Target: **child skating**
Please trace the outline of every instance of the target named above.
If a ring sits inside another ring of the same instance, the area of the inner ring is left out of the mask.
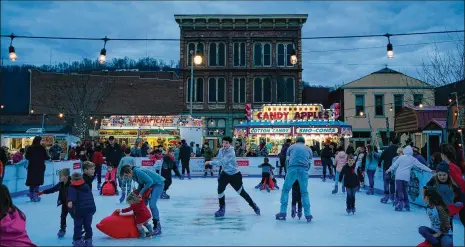
[[[110,184],[114,187],[115,193],[117,196],[118,194],[116,182],[116,175],[117,171],[112,165],[108,165],[110,166],[107,166],[107,172],[105,175],[105,181],[101,187],[100,191],[100,195],[104,194],[103,193],[103,188],[104,188],[106,184]]]
[[[270,186],[269,188],[271,177],[270,171],[274,169],[274,167],[270,164],[269,163],[269,159],[265,157],[264,159],[264,163],[260,164],[258,167],[258,168],[262,168],[262,179],[259,185],[256,186],[256,188],[260,188],[260,190],[266,189],[268,193],[269,191],[270,193]]]
[[[67,168],[60,170],[59,174],[60,178],[60,182],[53,187],[45,190],[38,193],[38,197],[44,194],[51,194],[59,191],[57,203],[57,206],[61,206],[60,225],[60,229],[57,235],[59,238],[63,238],[66,233],[66,221],[68,213],[68,207],[67,202],[68,190],[71,184],[70,169]]]
[[[170,199],[170,196],[166,193],[172,183],[172,171],[174,171],[176,175],[179,179],[183,179],[178,169],[174,160],[174,151],[170,149],[168,154],[163,157],[163,162],[161,166],[161,171],[160,173],[163,178],[165,178],[164,187],[163,191],[160,197],[160,199]]]
[[[339,175],[339,176],[338,180],[340,184],[343,180],[343,186],[346,187],[346,211],[349,215],[350,213],[355,214],[356,210],[355,205],[355,196],[357,189],[359,185],[359,180],[356,169],[354,157],[352,155],[348,155],[347,163],[342,169]]]
[[[292,186],[292,197],[291,216],[293,218],[295,218],[296,214],[299,219],[302,217],[302,199],[301,195],[299,182],[296,180]]]
[[[126,200],[130,207],[120,210],[118,208],[117,212],[127,213],[132,211],[134,216],[136,227],[138,229],[140,236],[139,238],[144,238],[148,237],[153,236],[153,229],[149,222],[150,218],[151,218],[151,214],[144,202],[147,196],[143,195],[141,198],[136,192],[132,192],[127,195]]]

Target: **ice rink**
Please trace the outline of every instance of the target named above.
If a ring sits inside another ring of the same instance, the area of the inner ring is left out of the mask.
[[[348,216],[345,211],[345,194],[332,195],[333,181],[324,183],[320,179],[310,178],[308,186],[311,204],[311,211],[314,218],[311,223],[290,218],[290,204],[287,221],[276,221],[274,216],[279,210],[281,190],[269,192],[254,189],[260,178],[244,178],[244,187],[261,209],[261,216],[257,216],[244,200],[230,187],[226,190],[226,216],[222,219],[215,219],[213,215],[218,208],[218,203],[216,190],[217,184],[216,178],[194,178],[190,180],[173,179],[173,184],[168,192],[172,198],[168,200],[159,200],[158,205],[160,212],[163,234],[157,238],[139,240],[135,239],[116,240],[105,235],[94,227],[98,222],[118,208],[124,208],[127,204],[119,204],[118,196],[106,197],[99,195],[94,181],[94,193],[97,209],[93,219],[94,239],[94,246],[163,246],[196,245],[200,246],[225,245],[230,246],[249,245],[347,246],[415,246],[424,240],[418,233],[418,227],[422,225],[429,226],[430,222],[424,209],[413,206],[411,212],[395,212],[391,204],[380,204],[380,196],[369,196],[362,192],[356,195],[357,214]],[[33,242],[40,246],[70,246],[72,241],[73,225],[72,217],[68,216],[67,235],[62,239],[58,239],[56,235],[59,229],[60,215],[60,207],[56,207],[57,194],[43,195],[41,203],[31,203],[27,197],[14,198],[15,204],[27,215],[27,230]],[[455,232],[465,231],[460,224],[455,224]],[[463,233],[460,239],[454,239],[454,243],[463,243]],[[281,187],[284,180],[278,178],[278,183]]]

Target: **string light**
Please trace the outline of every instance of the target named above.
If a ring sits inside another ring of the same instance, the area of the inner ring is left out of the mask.
[[[30,113],[33,114],[34,112],[33,108],[32,110],[31,108]]]
[[[392,59],[394,57],[393,46],[390,42],[390,37],[393,35],[388,34],[384,35],[386,36],[388,40],[387,49],[387,55],[388,59]]]
[[[104,39],[103,37],[104,45],[104,46],[100,53],[99,57],[98,58],[98,62],[103,65],[104,63],[105,65],[106,59],[106,44],[109,39],[108,39],[106,35]]]
[[[63,118],[64,116],[64,114],[63,113],[59,113],[58,117],[59,115],[59,118]]]
[[[364,114],[363,110],[362,113],[361,111],[359,115],[361,116],[365,115]]]
[[[393,107],[391,103],[390,109],[391,113],[393,111]]]
[[[4,104],[0,105],[0,109],[4,109],[4,105],[2,105]]]
[[[422,108],[425,106],[423,104],[419,104],[419,107]]]
[[[11,42],[10,40],[9,53],[9,59],[13,62],[17,61],[17,55],[15,51],[15,49],[12,44],[14,38],[15,38],[14,34],[11,34],[10,36]]]
[[[94,119],[92,118],[94,117],[90,116],[90,120]]]

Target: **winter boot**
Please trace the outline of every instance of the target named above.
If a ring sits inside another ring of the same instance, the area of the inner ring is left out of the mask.
[[[395,201],[395,195],[394,194],[390,194],[389,197],[390,201],[393,202]]]
[[[278,191],[280,189],[277,183],[275,183],[274,186]]]
[[[384,204],[388,204],[387,203],[389,199],[389,195],[387,194],[385,194],[383,198],[381,198],[380,202]]]
[[[312,215],[308,216],[305,216],[306,219],[308,223],[312,221],[313,217]]]
[[[89,247],[93,247],[93,243],[92,239],[87,239],[85,240],[84,241],[84,246]]]
[[[253,209],[257,216],[258,214],[260,217],[260,212],[261,214],[260,209],[255,203],[252,208],[253,208]]]
[[[324,178],[323,177],[322,182],[325,182],[326,180],[326,178]]]
[[[256,188],[254,189],[258,189],[262,187],[262,183],[260,183],[254,187]]]
[[[372,187],[370,187],[367,192],[367,195],[374,195],[374,188]]]
[[[287,214],[285,213],[279,213],[275,215],[277,221],[278,220],[286,220],[286,218]]]
[[[225,213],[225,207],[220,207],[220,208],[219,210],[215,212],[215,217],[224,217]]]
[[[404,207],[406,211],[410,211],[410,206],[405,204]]]
[[[205,172],[203,178],[206,178],[207,176],[207,172]]]
[[[161,235],[162,233],[161,225],[159,221],[158,222],[157,227],[153,229],[153,235],[156,236]]]
[[[101,190],[101,183],[98,183],[97,185],[97,189],[100,190]]]
[[[352,212],[350,208],[346,208],[347,215],[348,214],[350,214]]]
[[[353,215],[354,213],[355,215],[356,209],[354,206],[351,210]]]
[[[404,207],[404,203],[403,202],[399,202],[395,207],[395,211],[402,211],[403,207]]]
[[[121,202],[122,204],[125,199],[126,195],[124,191],[122,191],[120,199],[119,198],[120,204]]]
[[[335,187],[333,191],[332,190],[332,194],[337,194],[338,192],[338,185],[335,185]]]
[[[83,247],[85,246],[85,242],[83,240],[79,239],[80,240],[74,240],[72,243],[74,247]]]
[[[170,199],[170,197],[167,193],[166,195],[166,192],[163,192],[160,197],[160,199]]]
[[[58,233],[57,234],[58,238],[63,238],[65,236],[66,232],[64,229],[60,229]]]
[[[188,179],[191,180],[191,176],[192,175],[188,174]]]
[[[265,187],[266,191],[270,193],[270,190],[269,185],[266,184]]]
[[[146,235],[148,237],[150,237],[154,235],[153,226],[149,225],[148,224]]]
[[[297,212],[297,216],[299,219],[300,220],[302,216],[302,207],[299,207]]]
[[[294,219],[296,215],[296,205],[292,205],[291,210],[291,217]]]

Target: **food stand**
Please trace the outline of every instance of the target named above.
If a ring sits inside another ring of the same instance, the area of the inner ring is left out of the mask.
[[[31,145],[34,137],[38,136],[42,136],[42,142],[48,149],[57,141],[60,146],[62,147],[63,153],[67,153],[68,146],[80,140],[78,137],[72,135],[60,133],[45,133],[40,130],[42,129],[30,129],[25,133],[21,133],[1,134],[1,146],[5,146],[9,148],[9,152],[14,153],[20,149]]]
[[[324,109],[321,104],[267,104],[258,109],[252,109],[252,120],[235,126],[235,138],[240,139],[244,139],[249,149],[255,147],[262,141],[266,142],[269,148],[269,155],[278,155],[286,139],[290,139],[294,142],[297,136],[304,136],[308,146],[321,148],[324,142],[334,142],[339,143],[342,138],[348,138],[352,137],[352,127],[347,123],[336,120],[339,116],[339,104],[335,104],[329,109]]]
[[[112,136],[114,136],[118,143],[129,145],[136,143],[136,141],[143,142],[147,141],[151,147],[162,145],[165,149],[185,138],[188,143],[192,141],[196,143],[201,143],[204,124],[204,119],[195,119],[185,116],[138,116],[112,116],[108,118],[104,118],[101,123],[101,128],[99,131],[99,135],[101,139],[105,140]],[[200,138],[195,134],[192,132],[200,133]]]

